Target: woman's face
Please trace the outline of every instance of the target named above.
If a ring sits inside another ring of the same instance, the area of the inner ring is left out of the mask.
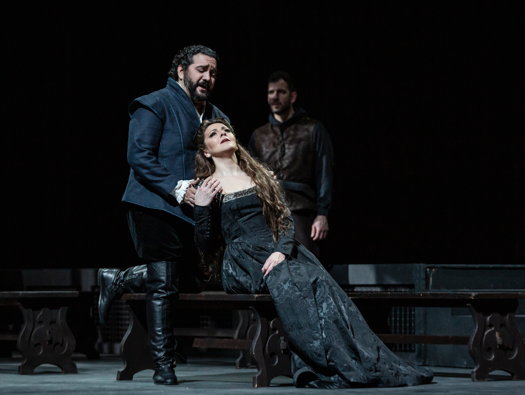
[[[204,145],[206,148],[203,153],[207,157],[218,157],[227,154],[231,155],[231,153],[237,150],[237,144],[235,136],[229,127],[222,123],[218,122],[209,125],[204,132]]]

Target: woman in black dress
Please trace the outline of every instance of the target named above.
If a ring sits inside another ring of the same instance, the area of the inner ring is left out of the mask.
[[[399,358],[373,333],[352,301],[314,255],[293,238],[293,225],[289,211],[284,202],[279,183],[265,166],[253,159],[237,141],[231,126],[224,118],[204,121],[196,136],[198,151],[196,158],[196,177],[202,180],[196,192],[194,212],[196,225],[195,232],[196,243],[205,258],[221,262],[222,285],[227,293],[270,293],[292,353],[292,370],[294,383],[297,387],[340,388],[371,386],[387,387],[424,384],[432,382],[433,374],[429,369],[416,366]]]

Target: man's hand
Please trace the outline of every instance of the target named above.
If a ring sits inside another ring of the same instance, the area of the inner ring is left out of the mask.
[[[193,207],[195,203],[195,197],[196,189],[195,185],[199,182],[199,178],[192,180],[189,184],[184,196],[182,202],[190,205]]]
[[[322,215],[318,215],[314,220],[312,224],[311,231],[311,237],[314,241],[326,239],[329,229],[327,216]]]

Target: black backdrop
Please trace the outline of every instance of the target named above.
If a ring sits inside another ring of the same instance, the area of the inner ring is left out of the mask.
[[[522,60],[525,16],[519,2],[489,1],[432,2],[372,1],[345,4],[346,9],[329,0],[308,7],[305,2],[268,1],[178,2],[117,3],[108,1],[98,5],[92,2],[75,2],[60,6],[20,4],[5,13],[3,61],[5,70],[3,150],[4,243],[2,265],[10,268],[127,266],[136,260],[119,201],[129,174],[126,162],[127,104],[135,97],[164,86],[173,53],[187,44],[201,43],[216,49],[221,57],[218,83],[211,100],[229,115],[244,143],[252,129],[266,121],[265,78],[274,69],[287,69],[296,76],[301,104],[327,126],[335,145],[336,163],[335,205],[331,220],[331,235],[325,244],[326,258],[338,263],[407,262],[521,264],[525,255],[523,209],[524,188],[523,121],[514,116],[523,111],[524,64]]]

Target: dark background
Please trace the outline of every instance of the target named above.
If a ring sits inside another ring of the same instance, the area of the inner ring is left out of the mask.
[[[490,1],[426,2],[381,1],[347,2],[324,1],[310,6],[303,2],[270,1],[178,2],[169,1],[140,3],[78,2],[59,6],[20,4],[4,14],[4,99],[3,152],[4,242],[2,267],[13,268],[129,266],[135,259],[120,201],[128,176],[126,150],[129,102],[135,97],[164,87],[173,54],[185,45],[200,43],[216,49],[220,55],[219,79],[211,100],[229,115],[243,142],[247,142],[250,132],[267,120],[266,76],[275,69],[286,69],[296,76],[300,103],[329,129],[335,148],[336,162],[334,210],[330,218],[331,233],[325,244],[325,258],[338,263],[394,263],[398,262],[522,264],[525,231],[523,214],[525,157],[522,114],[524,79],[524,12],[520,2]]]

